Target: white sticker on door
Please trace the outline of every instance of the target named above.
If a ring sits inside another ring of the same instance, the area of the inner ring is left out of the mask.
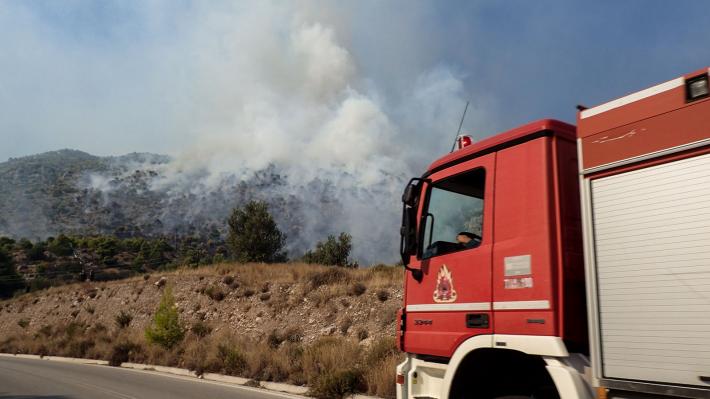
[[[522,255],[518,256],[504,257],[505,275],[507,277],[514,276],[527,275],[531,275],[531,255]]]
[[[514,278],[504,278],[504,289],[514,289],[533,288],[533,277],[516,277]]]

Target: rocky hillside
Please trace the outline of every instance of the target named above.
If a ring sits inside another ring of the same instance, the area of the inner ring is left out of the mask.
[[[112,282],[84,283],[52,288],[0,302],[0,352],[34,353],[109,359],[186,367],[202,372],[210,371],[244,376],[260,380],[287,381],[311,386],[316,392],[323,381],[316,376],[325,373],[315,365],[336,362],[327,367],[354,377],[358,385],[352,389],[388,396],[392,394],[394,373],[397,356],[393,343],[397,310],[402,304],[402,269],[394,267],[379,267],[368,269],[349,269],[298,264],[254,265],[221,264],[215,267],[184,270]],[[174,295],[181,325],[187,334],[177,347],[168,349],[146,342],[144,330],[151,323],[165,288],[170,286]],[[352,351],[349,359],[330,353],[334,351]],[[315,352],[331,360],[315,359]]]
[[[265,200],[280,228],[287,236],[287,249],[291,258],[299,256],[329,235],[345,231],[353,235],[353,257],[362,264],[393,260],[396,256],[398,208],[393,190],[397,192],[402,184],[397,178],[376,182],[367,187],[360,186],[346,173],[339,175],[316,173],[309,177],[290,178],[274,164],[260,170],[231,169],[227,172],[218,172],[160,155],[135,153],[116,157],[99,157],[75,150],[61,150],[25,157],[11,159],[0,164],[0,236],[38,240],[63,233],[73,235],[111,235],[119,238],[138,237],[191,237],[206,240],[224,236],[227,228],[225,221],[231,210],[251,200]]]

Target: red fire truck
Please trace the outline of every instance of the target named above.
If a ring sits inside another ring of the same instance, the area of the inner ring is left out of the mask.
[[[554,120],[540,120],[476,143],[461,139],[457,150],[435,161],[420,178],[412,179],[404,191],[401,252],[406,271],[404,307],[399,313],[398,342],[407,359],[397,367],[397,398],[602,398],[710,398],[710,103],[707,68],[588,109],[579,106],[578,127]]]

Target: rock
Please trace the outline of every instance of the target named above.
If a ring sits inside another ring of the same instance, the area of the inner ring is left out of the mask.
[[[331,335],[336,332],[336,327],[334,326],[330,326],[320,330],[320,334],[323,335]]]
[[[167,278],[165,277],[161,277],[161,278],[153,284],[157,287],[164,287],[167,282]]]

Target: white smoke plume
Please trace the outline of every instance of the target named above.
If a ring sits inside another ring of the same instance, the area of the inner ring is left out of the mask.
[[[302,244],[295,251],[303,250],[303,243],[313,243],[325,238],[325,233],[350,232],[354,239],[354,256],[362,262],[391,261],[397,257],[399,207],[398,199],[407,177],[421,173],[420,167],[431,160],[431,140],[417,141],[422,129],[434,129],[431,137],[455,125],[463,103],[463,83],[452,71],[441,65],[418,75],[396,104],[389,103],[387,98],[358,67],[358,61],[345,45],[346,32],[340,32],[332,22],[303,12],[304,8],[290,9],[281,5],[259,2],[246,13],[231,9],[200,11],[194,26],[201,27],[183,39],[201,44],[188,46],[198,52],[192,55],[200,61],[192,65],[195,80],[186,86],[183,100],[190,103],[189,116],[183,116],[195,141],[163,168],[152,189],[175,195],[216,190],[229,183],[234,175],[244,178],[273,164],[286,178],[288,185],[268,189],[268,195],[294,196],[307,203],[313,201],[299,230],[302,237],[291,237]],[[317,195],[308,192],[308,184],[315,180],[328,182],[335,209],[323,210]],[[448,136],[436,138],[441,142],[432,147],[445,148],[448,144]],[[323,229],[324,218],[328,218],[329,228]]]
[[[99,109],[71,119],[76,124],[114,131],[119,139],[123,134],[137,151],[167,152],[173,156],[171,162],[145,167],[159,172],[148,188],[163,195],[166,203],[218,192],[272,166],[286,181],[254,195],[293,198],[312,207],[303,211],[302,223],[291,252],[294,256],[330,233],[347,232],[353,234],[354,256],[363,263],[396,260],[397,253],[400,193],[407,178],[421,173],[427,164],[449,149],[466,98],[462,75],[456,68],[427,58],[427,52],[408,47],[391,54],[392,59],[381,60],[388,73],[372,73],[368,51],[354,47],[351,17],[377,11],[373,4],[364,4],[360,11],[335,8],[334,3],[256,1],[233,3],[196,2],[185,7],[169,2],[130,3],[133,12],[145,28],[144,43],[126,44],[131,34],[119,34],[122,45],[114,52],[102,49],[84,54],[83,64],[64,58],[58,64],[85,72],[87,81],[116,79],[124,85],[113,85],[111,110]],[[400,32],[418,32],[416,13],[426,13],[428,6],[413,6],[399,23]],[[95,175],[88,182],[93,189],[110,192],[108,176]],[[469,109],[469,119],[484,121],[485,103],[478,101]],[[135,148],[135,129],[144,120],[155,133],[140,127],[147,147]],[[312,192],[327,187],[328,204],[319,203],[324,194]],[[137,110],[131,104],[136,100],[150,109]],[[164,38],[164,30],[174,31],[174,37]],[[205,206],[211,202],[195,201],[193,207]],[[402,46],[417,46],[415,38]],[[142,86],[131,82],[134,77]]]

